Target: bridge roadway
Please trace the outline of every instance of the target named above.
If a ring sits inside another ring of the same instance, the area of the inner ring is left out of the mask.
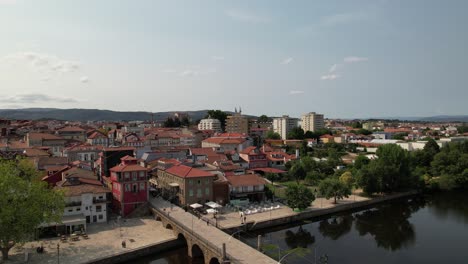
[[[187,212],[178,206],[172,205],[168,202],[158,197],[150,199],[150,204],[157,219],[161,220],[166,228],[170,226],[174,230],[174,234],[179,237],[183,235],[188,245],[189,256],[192,256],[193,245],[197,245],[203,253],[205,259],[205,263],[217,263],[212,261],[214,258],[218,263],[223,263],[223,253],[222,245],[226,243],[226,255],[229,260],[224,263],[230,263],[267,264],[278,263],[276,261],[253,248],[223,232],[211,224],[208,226],[206,222]]]

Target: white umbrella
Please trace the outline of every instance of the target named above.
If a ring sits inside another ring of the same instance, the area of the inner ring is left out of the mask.
[[[212,208],[217,208],[222,207],[222,206],[216,203],[211,201],[212,202],[208,202],[204,204]]]
[[[203,205],[196,203],[192,204],[189,206],[195,209],[202,207],[203,207]]]
[[[209,213],[215,213],[218,211],[214,209],[207,209],[206,212]]]

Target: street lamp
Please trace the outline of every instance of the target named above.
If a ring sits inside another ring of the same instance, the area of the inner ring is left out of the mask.
[[[59,256],[60,250],[60,246],[58,242],[57,244],[57,263],[59,264],[60,262]]]

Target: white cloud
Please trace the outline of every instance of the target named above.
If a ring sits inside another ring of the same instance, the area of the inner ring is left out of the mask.
[[[330,73],[336,72],[336,71],[340,66],[341,68],[341,64],[335,64],[331,66],[329,70]]]
[[[334,80],[339,78],[340,76],[336,74],[327,74],[329,75],[325,75],[321,76],[321,80]]]
[[[211,59],[215,61],[218,61],[226,59],[222,56],[212,56]]]
[[[299,90],[292,90],[288,92],[290,93],[288,94],[293,95],[303,94],[306,92]]]
[[[291,57],[287,57],[289,58],[285,58],[280,64],[285,65],[287,65],[291,63],[292,61],[293,63],[293,58]]]
[[[87,76],[83,76],[80,78],[80,82],[83,83],[88,83],[89,81],[89,77]]]
[[[343,61],[347,63],[364,62],[369,60],[369,59],[365,57],[350,56],[345,58],[344,59]]]
[[[51,96],[44,94],[37,93],[33,93],[31,94],[24,94],[12,96],[8,97],[9,96],[1,96],[0,103],[17,104],[23,104],[21,103],[31,104],[47,102],[52,102],[67,103],[76,102],[78,101],[72,98],[68,98]]]
[[[35,69],[39,71],[67,73],[68,72],[75,72],[80,68],[81,64],[80,62],[71,60],[67,60],[60,58],[57,56],[43,53],[31,52],[19,52],[10,54],[4,57],[5,61],[13,63],[25,63],[29,65]]]
[[[169,74],[175,74],[182,77],[195,77],[199,76],[212,74],[218,71],[214,68],[206,68],[198,66],[192,66],[194,67],[190,67],[179,69],[172,68],[164,69],[163,72]]]
[[[266,23],[271,22],[269,18],[254,14],[244,10],[239,10],[234,9],[226,11],[226,15],[231,18],[235,20],[243,22],[256,23]]]

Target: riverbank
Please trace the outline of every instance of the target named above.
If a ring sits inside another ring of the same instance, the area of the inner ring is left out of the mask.
[[[410,191],[408,192],[398,193],[382,196],[370,198],[354,195],[342,200],[339,200],[337,204],[333,204],[331,199],[318,198],[313,202],[312,206],[301,212],[295,212],[291,209],[287,207],[282,208],[276,212],[275,211],[265,212],[247,216],[247,223],[243,225],[240,221],[239,214],[235,212],[224,215],[221,219],[218,219],[218,227],[227,233],[231,233],[243,228],[249,230],[255,230],[273,227],[287,224],[311,218],[320,217],[371,206],[384,202],[411,196],[413,196],[419,193],[418,191]]]
[[[90,224],[87,229],[88,239],[80,238],[76,241],[60,242],[59,238],[43,239],[27,243],[20,247],[14,247],[10,252],[10,259],[4,264],[16,263],[30,263],[34,264],[51,263],[68,263],[72,264],[85,263],[118,263],[117,260],[126,261],[130,256],[134,258],[170,249],[171,247],[178,246],[176,238],[171,230],[164,228],[161,223],[156,221],[151,217],[142,218],[126,219],[119,225],[112,221],[108,223]],[[35,249],[42,245],[45,250],[42,254],[37,253]],[[29,251],[29,258],[28,262],[25,261],[25,253]],[[126,247],[122,248],[122,241],[126,241]],[[59,244],[59,251],[56,249]]]

